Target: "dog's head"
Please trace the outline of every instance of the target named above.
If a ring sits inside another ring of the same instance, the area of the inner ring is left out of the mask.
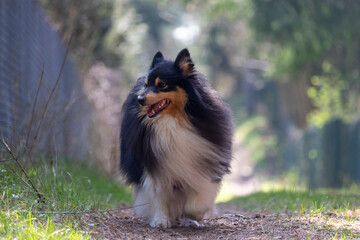
[[[182,87],[184,83],[195,75],[194,63],[192,62],[189,51],[187,49],[183,49],[177,56],[175,61],[168,60],[164,58],[161,52],[157,52],[154,57],[149,71],[145,79],[144,86],[138,93],[138,103],[143,113],[146,113],[147,117],[153,118],[159,115],[166,114],[176,115],[184,113],[184,108],[187,101],[187,95],[185,91]]]

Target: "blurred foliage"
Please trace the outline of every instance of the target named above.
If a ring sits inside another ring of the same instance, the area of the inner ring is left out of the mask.
[[[56,28],[60,33],[64,40],[67,41],[72,34],[72,51],[75,55],[79,55],[84,61],[90,61],[94,59],[100,59],[106,49],[104,48],[103,39],[113,24],[111,20],[111,11],[113,7],[113,1],[109,0],[99,1],[94,0],[92,1],[78,1],[66,0],[62,1],[52,0],[41,0],[45,7],[49,10],[50,16]]]
[[[270,72],[271,76],[277,79],[308,81],[313,80],[321,80],[309,88],[308,93],[316,109],[309,116],[310,123],[320,126],[331,119],[340,117],[347,121],[356,119],[358,113],[354,110],[357,104],[356,93],[359,89],[360,41],[360,2],[347,0],[343,1],[331,0],[322,1],[310,0],[305,1],[299,0],[288,1],[284,0],[277,1],[273,0],[264,1],[260,0],[254,0],[252,3],[254,12],[249,21],[257,39],[261,42],[269,42],[273,44],[268,53],[268,58],[272,64]],[[322,65],[331,66],[331,71],[327,68]]]
[[[163,38],[162,33],[164,26],[165,28],[167,24],[169,24],[170,19],[165,15],[161,14],[161,7],[157,1],[151,1],[133,0],[132,3],[136,10],[138,15],[141,16],[141,21],[146,24],[148,28],[148,32],[147,33],[153,40],[154,44],[157,48],[161,47],[163,43]]]
[[[265,167],[269,169],[274,166],[274,162],[268,165],[264,165],[264,158],[269,158],[275,155],[276,151],[277,139],[275,135],[269,132],[269,127],[266,125],[268,124],[264,116],[254,116],[247,119],[238,125],[235,134],[235,143],[242,143],[246,144],[251,154],[251,159],[261,167]]]
[[[146,31],[146,26],[141,23],[134,8],[129,1],[115,0],[64,0],[60,1],[56,0],[40,0],[48,11],[53,22],[56,28],[60,33],[65,42],[72,36],[71,50],[79,65],[86,68],[98,61],[104,62],[107,66],[114,67],[120,66],[126,64],[132,64],[137,68],[137,61],[134,59],[140,51],[140,47]],[[128,68],[123,68],[124,73],[131,72]]]
[[[351,121],[354,115],[358,116],[358,111],[356,102],[357,92],[352,91],[350,83],[342,79],[340,73],[330,64],[325,61],[322,68],[323,70],[323,74],[319,76],[315,75],[311,78],[312,87],[308,88],[308,96],[311,98],[316,109],[308,115],[309,121],[313,123],[317,126],[321,127],[333,117],[341,119],[347,122]]]
[[[311,77],[316,76],[320,78],[324,74],[322,66],[324,62],[329,63],[338,75],[336,79],[349,83],[348,93],[360,90],[358,85],[360,57],[360,2],[348,0],[327,0],[323,1],[311,0],[304,1],[300,0],[266,0],[227,0],[221,1],[185,0],[175,3],[168,0],[155,1],[149,0],[122,1],[118,0],[62,0],[42,0],[64,39],[68,39],[71,32],[73,35],[72,51],[78,58],[80,63],[89,65],[96,61],[101,61],[111,67],[119,67],[128,79],[135,79],[148,63],[146,58],[151,59],[152,54],[158,50],[174,53],[183,47],[191,47],[193,58],[199,59],[198,68],[202,69],[216,88],[228,97],[239,93],[243,69],[248,59],[257,58],[270,61],[270,76],[274,79],[306,81],[311,85]],[[340,108],[332,109],[333,104],[319,104],[319,97],[324,95],[327,88],[323,84],[309,88],[310,96],[316,109],[308,119],[319,126],[321,118],[324,122],[341,115],[347,115],[346,110],[340,114]],[[179,27],[194,23],[200,25],[201,33],[190,42],[179,42],[170,32]],[[349,105],[346,98],[338,98],[340,106]],[[333,89],[341,86],[332,84]],[[200,51],[195,49],[206,49],[206,51]],[[315,95],[315,89],[320,90]],[[338,93],[344,89],[337,89]],[[330,92],[327,96],[334,96]]]
[[[321,71],[318,66],[326,60],[341,72],[345,76],[350,76],[359,71],[358,67],[360,62],[359,56],[360,46],[360,33],[358,30],[360,27],[360,2],[348,0],[341,1],[333,0],[318,1],[314,0],[306,0],[308,1],[296,0],[289,1],[283,0],[278,1],[274,0],[263,1],[261,0],[253,0],[254,13],[250,19],[250,25],[254,30],[259,41],[269,41],[276,45],[272,57],[276,60],[275,71],[278,75],[287,75],[292,77],[304,70],[304,66],[311,66],[312,71]],[[278,66],[285,63],[286,67]],[[281,73],[278,69],[282,69]]]

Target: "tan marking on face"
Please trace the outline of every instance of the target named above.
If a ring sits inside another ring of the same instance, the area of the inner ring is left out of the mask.
[[[155,86],[157,86],[158,87],[160,83],[166,84],[164,85],[166,86],[162,89],[166,89],[168,87],[167,84],[158,77],[155,79]]]
[[[165,92],[156,93],[152,92],[146,95],[146,109],[151,105],[156,103],[166,98],[170,99],[172,101],[171,102],[165,109],[160,112],[158,117],[162,117],[160,116],[168,114],[183,120],[186,125],[188,125],[189,121],[185,112],[185,107],[187,100],[187,96],[184,90],[178,87],[177,87],[175,91]],[[146,110],[142,109],[141,114],[145,113],[146,115]]]
[[[148,79],[145,80],[145,84],[147,87],[148,83]]]
[[[155,86],[158,86],[159,83],[162,82],[160,78],[158,76],[155,80]]]

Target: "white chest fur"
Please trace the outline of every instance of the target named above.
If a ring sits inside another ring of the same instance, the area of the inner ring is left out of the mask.
[[[208,167],[209,161],[218,161],[220,156],[216,153],[216,148],[209,142],[206,139],[202,138],[190,124],[186,124],[171,116],[165,116],[159,119],[152,126],[154,133],[153,137],[151,140],[151,146],[154,153],[159,162],[159,179],[162,183],[167,184],[172,181],[179,181],[196,189],[197,188],[203,185],[204,181],[208,182],[212,176],[209,176],[209,165]]]
[[[134,188],[134,205],[140,205],[148,202],[150,206],[137,207],[135,210],[140,217],[141,216],[149,222],[151,226],[161,226],[168,227],[174,224],[175,220],[182,216],[197,220],[201,220],[206,212],[210,210],[212,206],[218,190],[219,184],[212,181],[211,171],[209,171],[209,161],[218,161],[220,156],[216,152],[216,148],[209,142],[197,134],[196,130],[189,125],[181,124],[178,119],[170,116],[165,116],[152,122],[152,129],[154,133],[151,143],[151,147],[158,162],[157,171],[149,175],[145,173],[143,185]],[[181,190],[174,190],[174,182],[181,184]]]

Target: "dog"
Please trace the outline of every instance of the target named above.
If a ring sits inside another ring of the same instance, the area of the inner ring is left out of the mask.
[[[232,156],[232,146],[233,126],[232,115],[229,107],[196,69],[187,48],[179,52],[174,62],[165,58],[161,52],[156,52],[147,75],[140,77],[128,96],[122,108],[121,132],[120,137],[121,145],[120,168],[128,183],[133,185],[133,200],[136,214],[143,219],[153,227],[167,228],[181,224],[186,226],[193,225],[199,226],[206,213],[212,209],[223,176],[230,172],[230,163]]]

